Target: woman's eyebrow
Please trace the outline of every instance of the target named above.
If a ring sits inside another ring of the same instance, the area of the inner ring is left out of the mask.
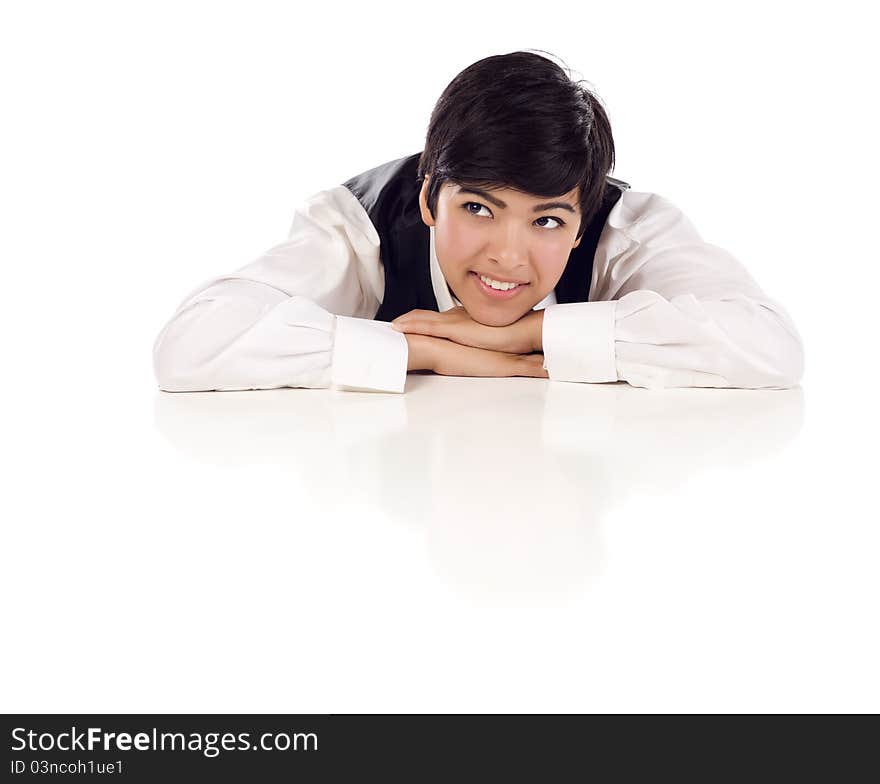
[[[474,187],[464,187],[460,186],[456,194],[469,193],[480,196],[496,206],[502,208],[506,208],[507,204],[503,201],[491,195],[488,191]],[[576,210],[569,203],[557,201],[552,202],[542,203],[533,207],[533,212],[537,212],[552,209],[564,209],[575,214]]]

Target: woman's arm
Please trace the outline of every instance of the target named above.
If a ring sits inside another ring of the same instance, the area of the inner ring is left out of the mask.
[[[744,267],[729,252],[704,241],[681,210],[657,194],[627,191],[612,211],[595,258],[591,302],[554,304],[545,309],[542,328],[542,346],[551,380],[594,382],[626,381],[632,385],[653,388],[689,386],[755,388],[785,388],[797,385],[802,377],[804,362],[803,343],[789,315],[781,305],[767,297]]]
[[[379,256],[379,238],[359,202],[343,185],[317,193],[297,208],[288,239],[232,273],[212,278],[190,292],[157,336],[153,349],[154,373],[161,389],[169,391],[234,390],[291,387],[325,388],[335,386],[403,393],[407,366],[407,343],[387,322],[373,321],[385,284]]]

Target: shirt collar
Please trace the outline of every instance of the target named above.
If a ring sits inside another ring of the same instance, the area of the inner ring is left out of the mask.
[[[432,284],[439,313],[453,308],[463,305],[451,292],[440,268],[435,249],[434,226],[430,226],[430,267]],[[542,301],[533,306],[532,310],[538,310],[557,303],[555,291],[551,291]]]

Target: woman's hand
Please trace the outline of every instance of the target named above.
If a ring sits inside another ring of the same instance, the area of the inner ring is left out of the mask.
[[[542,350],[542,336],[543,310],[531,311],[512,324],[500,327],[486,325],[474,320],[462,305],[443,312],[421,309],[412,310],[395,319],[391,323],[396,330],[410,334],[418,334],[447,339],[463,346],[467,346],[512,354],[525,354]]]
[[[407,370],[430,370],[440,375],[478,377],[508,377],[519,376],[549,378],[549,374],[543,367],[544,353],[517,354],[462,345],[451,340],[418,334],[405,334],[409,350]]]

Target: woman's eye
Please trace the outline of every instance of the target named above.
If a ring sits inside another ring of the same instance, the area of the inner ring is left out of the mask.
[[[474,202],[467,202],[462,205],[465,210],[469,212],[469,214],[473,215],[477,215],[477,213],[470,210],[469,207],[474,206],[483,209],[488,209],[484,205]]]
[[[483,217],[477,212],[471,210],[470,207],[475,207],[479,209],[485,209],[491,213],[485,205],[475,202],[465,202],[461,207],[468,212],[468,213],[477,217]],[[536,220],[541,221],[547,221],[545,220],[555,221],[556,225],[548,226],[540,226],[540,228],[547,228],[554,229],[559,228],[564,225],[564,221],[554,217],[548,216],[544,216]]]

